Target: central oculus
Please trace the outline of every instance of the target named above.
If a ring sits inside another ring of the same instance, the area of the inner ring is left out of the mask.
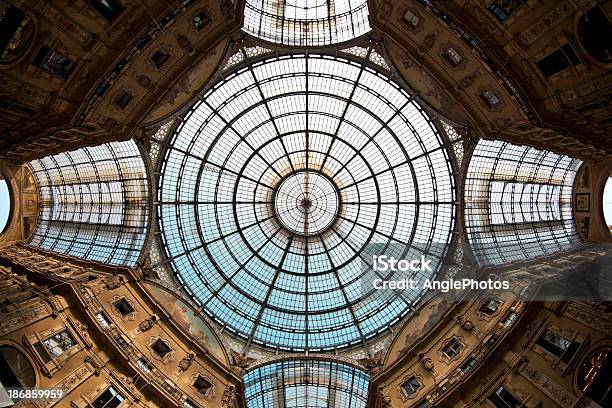
[[[273,203],[275,216],[283,226],[294,233],[306,236],[320,234],[331,227],[339,212],[340,202],[338,190],[329,178],[317,172],[305,171],[300,171],[289,176],[282,180],[275,192]]]

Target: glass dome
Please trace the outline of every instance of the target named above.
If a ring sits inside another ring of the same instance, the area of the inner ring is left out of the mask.
[[[386,76],[356,61],[320,55],[291,55],[251,63],[227,75],[194,104],[166,145],[159,181],[158,216],[167,260],[188,293],[227,331],[231,331],[249,342],[285,350],[327,350],[364,343],[402,318],[423,294],[419,290],[375,291],[367,276],[373,252],[395,254],[397,258],[418,259],[423,255],[430,259],[432,270],[414,273],[422,280],[438,272],[445,257],[454,224],[454,183],[445,143],[428,115],[410,95]]]

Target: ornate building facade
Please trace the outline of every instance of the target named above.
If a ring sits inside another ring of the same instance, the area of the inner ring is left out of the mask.
[[[612,182],[611,2],[590,0],[306,1],[236,0],[0,0],[0,176],[7,184],[8,221],[0,236],[0,402],[13,389],[61,389],[61,399],[11,398],[17,407],[199,407],[244,408],[611,407],[612,401],[612,238],[603,189]],[[502,279],[510,286],[488,290],[373,290],[367,262],[380,252],[413,259],[430,259],[432,268],[410,275],[421,280]]]

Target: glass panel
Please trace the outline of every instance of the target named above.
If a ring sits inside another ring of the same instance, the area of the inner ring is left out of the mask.
[[[36,375],[33,367],[25,355],[14,347],[6,346],[0,346],[0,383],[4,388],[13,387],[34,387],[36,384]]]
[[[111,386],[105,391],[93,402],[92,407],[95,408],[116,408],[120,405],[124,398],[120,393]]]
[[[53,358],[57,357],[61,355],[66,351],[77,344],[71,334],[66,330],[64,330],[42,341],[42,345],[43,344],[48,354]]]
[[[612,234],[612,176],[607,181],[604,189],[603,200],[603,210],[605,221]]]

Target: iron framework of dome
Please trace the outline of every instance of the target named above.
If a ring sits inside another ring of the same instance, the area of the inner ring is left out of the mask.
[[[446,256],[454,226],[455,196],[451,165],[443,137],[420,105],[398,84],[359,61],[313,54],[281,56],[244,64],[219,81],[196,102],[166,142],[160,173],[158,193],[158,221],[168,263],[185,289],[222,327],[247,341],[277,349],[323,351],[364,343],[402,319],[424,294],[418,290],[376,292],[364,279],[374,251],[412,260],[423,255],[432,260],[432,272],[416,272],[413,278],[428,279],[439,271]]]

